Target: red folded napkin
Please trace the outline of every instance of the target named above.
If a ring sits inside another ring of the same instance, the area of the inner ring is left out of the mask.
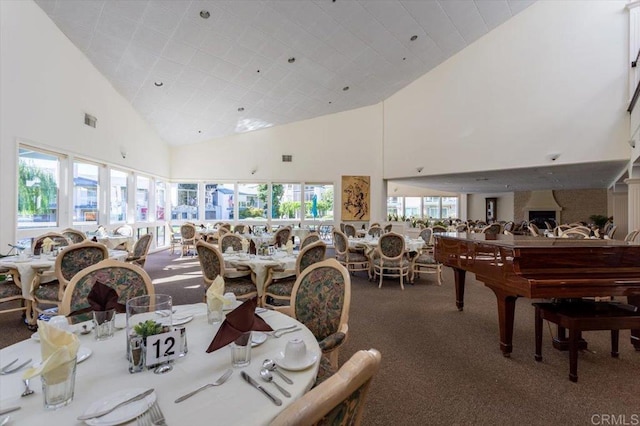
[[[246,301],[227,315],[225,320],[220,327],[216,335],[206,351],[208,353],[212,352],[220,348],[225,346],[239,338],[243,333],[254,330],[257,331],[272,331],[273,329],[259,316],[255,312],[257,304],[257,296]]]
[[[112,288],[100,281],[96,280],[87,298],[90,305],[93,311],[104,311],[113,309],[117,312],[122,313],[126,312],[126,306],[118,302],[119,297],[117,292]]]

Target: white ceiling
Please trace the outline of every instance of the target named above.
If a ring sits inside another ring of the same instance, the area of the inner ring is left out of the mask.
[[[280,0],[187,1],[183,0],[35,0],[66,35],[113,85],[158,132],[161,138],[173,145],[188,144],[375,104],[385,99],[530,5],[535,0]],[[199,16],[203,9],[211,14],[207,20]]]

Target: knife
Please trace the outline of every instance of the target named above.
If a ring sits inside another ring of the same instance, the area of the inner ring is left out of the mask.
[[[273,395],[265,389],[255,380],[249,376],[246,372],[242,371],[241,374],[242,378],[246,381],[251,385],[262,392],[275,404],[279,406],[282,405],[282,401],[278,398]]]
[[[119,403],[112,407],[95,413],[82,415],[77,418],[79,420],[86,420],[104,416],[121,407],[127,404],[143,399],[155,391],[151,388],[128,399]]]
[[[20,405],[15,407],[12,407],[0,410],[0,415],[2,415],[10,413],[14,411],[21,409]]]

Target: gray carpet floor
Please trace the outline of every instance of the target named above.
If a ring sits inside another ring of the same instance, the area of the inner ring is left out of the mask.
[[[532,300],[519,299],[517,304],[512,358],[504,358],[499,349],[496,303],[492,292],[468,273],[464,312],[460,312],[455,308],[452,272],[445,267],[443,286],[437,286],[432,275],[424,275],[402,291],[397,280],[385,280],[382,288],[368,281],[364,273],[353,274],[348,340],[340,353],[341,364],[359,349],[377,348],[382,354],[382,366],[372,385],[363,420],[364,425],[442,425],[511,424],[550,425],[634,424],[632,419],[640,420],[640,352],[635,352],[629,343],[629,331],[620,333],[620,358],[610,358],[609,332],[588,332],[584,334],[590,349],[580,354],[578,366],[579,383],[568,381],[568,353],[554,350],[551,346],[551,328],[546,325],[543,346],[543,362],[534,361],[534,333]],[[150,255],[145,268],[154,281],[156,292],[172,294],[175,304],[200,302],[204,293],[198,258],[181,258],[164,251]],[[18,312],[0,315],[0,348],[28,337],[30,333],[22,323]],[[617,423],[604,423],[605,416],[615,416]]]

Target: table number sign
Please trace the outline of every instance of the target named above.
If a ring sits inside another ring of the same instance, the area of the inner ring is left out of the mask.
[[[179,329],[168,332],[154,335],[146,337],[146,361],[145,363],[147,367],[175,360],[179,358],[182,348],[181,337]]]

